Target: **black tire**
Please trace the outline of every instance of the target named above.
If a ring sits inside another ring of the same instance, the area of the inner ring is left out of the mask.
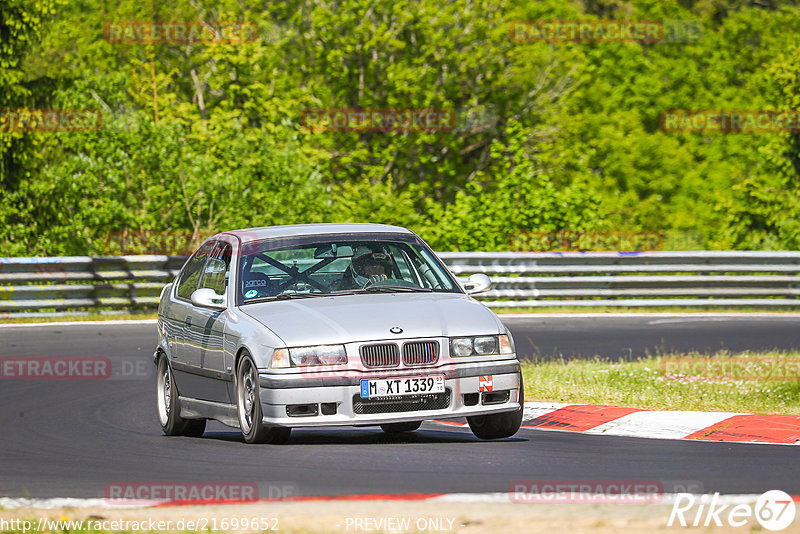
[[[413,421],[411,422],[389,423],[380,425],[381,429],[385,432],[391,434],[416,431],[421,425],[423,421]]]
[[[271,427],[263,424],[263,415],[260,402],[260,391],[257,368],[249,354],[244,354],[241,359],[237,368],[236,385],[237,412],[241,431],[244,441],[251,444],[261,443],[285,444],[291,435],[291,428],[283,427]]]
[[[180,416],[180,407],[177,389],[171,369],[165,357],[161,356],[158,362],[157,391],[157,406],[160,425],[165,435],[172,436],[182,436],[199,437],[205,432],[206,419],[185,419]]]
[[[520,380],[519,398],[520,408],[516,411],[497,414],[493,414],[467,417],[468,423],[473,434],[480,439],[490,440],[499,439],[510,437],[517,433],[521,425],[524,408],[524,390],[521,373]]]

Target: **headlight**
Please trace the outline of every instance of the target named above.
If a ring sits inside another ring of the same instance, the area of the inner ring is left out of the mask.
[[[509,336],[505,334],[501,335],[452,338],[450,338],[450,354],[454,357],[493,355],[502,354],[513,354],[513,348]]]
[[[483,337],[476,337],[474,340],[474,350],[477,355],[485,355],[496,354],[498,351],[498,343],[497,336],[485,336]]]
[[[347,360],[344,345],[321,345],[306,347],[290,348],[289,353],[292,366],[298,367],[303,366],[330,365],[347,364]]]
[[[335,365],[347,363],[346,353],[343,345],[323,345],[319,346],[315,346],[291,348],[282,348],[274,350],[272,358],[271,368],[282,368],[312,366],[325,365]]]
[[[452,338],[451,341],[451,356],[468,356],[473,354],[473,338]]]

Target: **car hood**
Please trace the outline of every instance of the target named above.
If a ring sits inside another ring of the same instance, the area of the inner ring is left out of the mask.
[[[396,337],[406,338],[492,334],[502,333],[504,328],[495,314],[478,302],[463,294],[421,293],[395,293],[391,294],[363,294],[263,302],[243,306],[239,309],[267,327],[284,341],[287,346],[303,346],[319,344],[334,344],[380,340]],[[389,333],[392,327],[400,327],[403,331],[400,335]]]

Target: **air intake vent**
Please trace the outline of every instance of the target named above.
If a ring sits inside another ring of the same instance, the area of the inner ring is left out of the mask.
[[[375,368],[395,367],[399,365],[399,353],[397,345],[393,343],[387,343],[385,344],[380,344],[366,345],[362,346],[360,350],[362,362],[366,367]]]
[[[359,394],[353,396],[353,413],[357,415],[363,415],[417,411],[444,410],[450,406],[451,396],[451,391],[448,387],[444,393],[428,394],[412,396],[398,397],[390,397],[375,399],[362,399]]]
[[[418,342],[410,342],[403,345],[403,360],[405,364],[410,366],[427,365],[433,364],[437,361],[439,354],[439,343],[435,341],[422,341]]]

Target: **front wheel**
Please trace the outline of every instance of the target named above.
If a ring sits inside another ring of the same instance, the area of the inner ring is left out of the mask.
[[[517,433],[521,425],[524,408],[524,389],[521,376],[520,374],[519,387],[519,399],[520,407],[517,411],[502,413],[467,417],[467,421],[473,434],[480,439],[492,440],[504,438],[512,436]]]
[[[157,390],[157,401],[159,420],[162,430],[167,436],[183,436],[200,437],[204,432],[206,424],[206,419],[185,419],[180,416],[180,409],[177,390],[171,368],[166,360],[166,356],[162,356],[159,360],[158,365]]]
[[[240,427],[245,443],[264,443],[283,444],[287,442],[291,433],[291,428],[281,427],[271,427],[263,424],[263,415],[260,400],[260,389],[257,370],[249,354],[245,354],[240,361],[237,371],[237,410]]]

